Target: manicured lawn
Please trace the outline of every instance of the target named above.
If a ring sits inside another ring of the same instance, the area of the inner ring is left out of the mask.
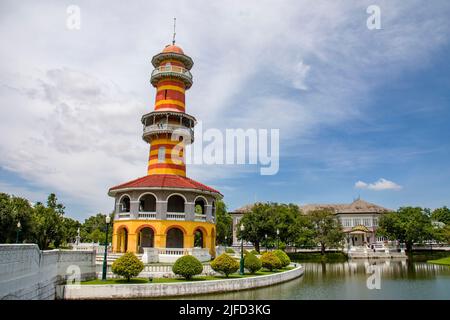
[[[446,265],[450,266],[450,256],[448,257],[435,260],[429,260],[426,262],[434,264]]]
[[[223,275],[215,276],[196,276],[189,280],[186,280],[182,278],[153,278],[151,282],[146,278],[133,278],[129,283],[124,279],[109,279],[105,281],[98,279],[87,281],[81,282],[82,285],[94,285],[117,284],[126,284],[165,283],[183,282],[192,281],[220,280],[232,279],[252,277],[259,276],[268,275],[281,272],[290,270],[295,267],[287,267],[280,270],[269,271],[267,270],[261,270],[252,275],[247,273],[241,276],[240,274],[231,274],[228,278]]]

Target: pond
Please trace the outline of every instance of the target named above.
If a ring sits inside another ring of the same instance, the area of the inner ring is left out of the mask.
[[[342,263],[302,263],[306,270],[303,277],[281,284],[263,288],[227,293],[192,296],[181,298],[188,299],[225,299],[229,300],[236,299],[270,299],[274,300],[291,299],[411,299],[450,299],[450,266],[428,264],[424,262],[415,262],[388,260],[354,261]]]

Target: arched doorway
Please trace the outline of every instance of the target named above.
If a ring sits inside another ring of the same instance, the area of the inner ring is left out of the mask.
[[[121,213],[124,212],[130,212],[130,200],[129,196],[125,195],[120,199],[119,206],[119,210]]]
[[[154,230],[148,227],[145,227],[140,230],[139,234],[138,243],[138,252],[143,253],[143,248],[148,247],[154,247]]]
[[[121,253],[123,253],[127,252],[128,238],[128,232],[126,228],[122,228],[118,230],[117,243],[117,251]]]
[[[150,194],[144,194],[139,200],[139,211],[142,212],[155,212],[156,210],[156,199],[154,195]]]
[[[195,213],[197,214],[201,214],[205,215],[206,213],[205,208],[206,204],[206,201],[202,198],[200,197],[195,200]]]
[[[203,248],[205,247],[205,243],[204,234],[201,229],[196,229],[194,232],[194,247],[198,247]]]
[[[173,195],[168,198],[167,206],[167,210],[168,212],[179,213],[184,213],[185,205],[185,199],[179,195]]]
[[[172,228],[167,232],[166,237],[166,248],[183,248],[184,246],[184,236],[183,231],[177,228]]]

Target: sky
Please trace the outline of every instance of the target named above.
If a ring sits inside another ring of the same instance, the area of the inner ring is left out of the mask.
[[[149,148],[142,139],[141,115],[153,109],[155,90],[150,84],[151,58],[172,41],[173,17],[177,19],[176,42],[194,60],[192,88],[186,93],[186,110],[202,122],[203,129],[279,129],[279,172],[274,175],[261,175],[258,165],[219,165],[193,164],[188,166],[187,175],[221,191],[229,211],[258,200],[303,204],[312,203],[351,203],[356,197],[393,209],[408,205],[436,208],[450,203],[450,2],[443,0],[429,1],[349,1],[120,1],[5,1],[0,2],[0,36],[2,43],[0,54],[0,191],[28,198],[31,202],[44,201],[52,191],[66,207],[66,215],[82,221],[94,213],[113,211],[114,200],[106,194],[110,187],[145,175]],[[380,7],[380,29],[370,29],[367,25],[369,5]],[[68,28],[69,5],[76,5],[80,11],[80,29]]]

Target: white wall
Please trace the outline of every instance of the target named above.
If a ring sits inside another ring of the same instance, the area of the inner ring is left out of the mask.
[[[56,285],[63,283],[68,276],[67,272],[69,266],[74,266],[75,269],[79,268],[80,272],[81,280],[95,278],[95,256],[94,252],[82,252],[57,250],[45,251],[40,251],[36,244],[0,244],[0,299],[23,299],[27,300],[32,299],[47,300],[55,299],[56,289]]]

